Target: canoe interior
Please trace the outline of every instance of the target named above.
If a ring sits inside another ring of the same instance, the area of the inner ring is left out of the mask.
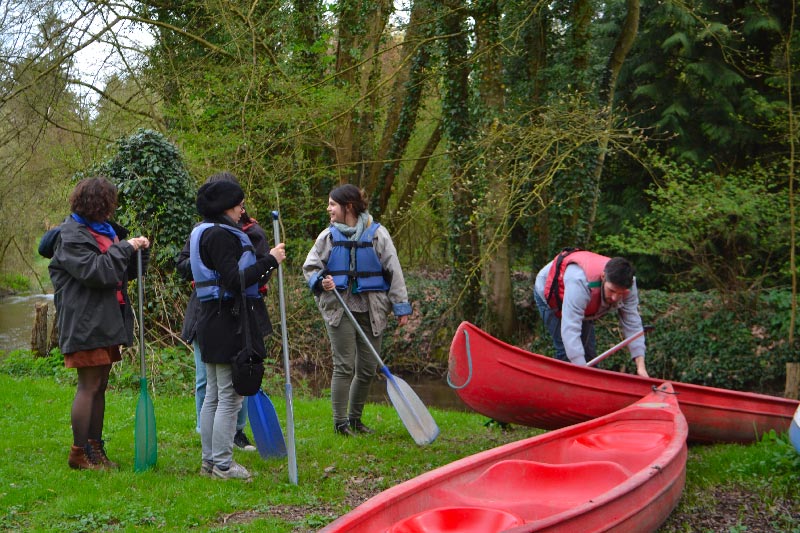
[[[687,425],[667,384],[663,391],[655,392],[635,405],[606,417],[513,443],[473,455],[422,475],[381,493],[327,527],[324,532],[414,533],[431,532],[493,533],[503,531],[545,531],[551,528],[581,532],[624,530],[648,531],[662,523],[677,503],[685,481]]]

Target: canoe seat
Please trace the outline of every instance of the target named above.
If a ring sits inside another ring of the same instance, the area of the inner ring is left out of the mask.
[[[467,533],[493,533],[506,530],[525,523],[520,517],[512,513],[496,509],[464,506],[466,507],[442,507],[426,510],[406,518],[394,524],[386,533],[446,533],[450,532]]]
[[[666,443],[671,438],[664,432],[672,426],[665,423],[647,423],[641,420],[635,429],[628,424],[613,425],[595,432],[580,435],[569,446],[567,456],[570,461],[598,460],[615,462],[633,471],[643,468],[660,455]]]
[[[494,507],[516,512],[528,520],[542,518],[586,502],[622,483],[629,478],[629,474],[619,465],[610,461],[587,461],[563,464],[554,464],[523,460],[505,460],[493,464],[474,480],[461,486],[447,489],[449,500],[466,505]]]

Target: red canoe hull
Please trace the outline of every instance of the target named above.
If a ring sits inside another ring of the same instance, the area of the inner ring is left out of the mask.
[[[556,429],[605,415],[631,404],[661,382],[655,379],[575,365],[523,350],[503,342],[467,322],[462,322],[455,334],[450,348],[449,380],[462,400],[473,410],[498,421],[546,429]],[[689,440],[697,442],[753,442],[770,429],[783,433],[788,430],[794,412],[798,407],[798,401],[765,395],[673,382],[683,413],[689,423]]]
[[[615,531],[654,532],[666,519],[680,498],[685,482],[687,425],[669,382],[632,405],[603,417],[475,454],[426,473],[380,493],[323,529],[323,533],[406,533],[443,532],[476,533],[554,531],[589,533]]]

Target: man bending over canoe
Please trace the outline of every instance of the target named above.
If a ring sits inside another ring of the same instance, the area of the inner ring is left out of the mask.
[[[552,337],[557,359],[583,365],[596,356],[594,321],[612,311],[617,312],[622,330],[626,338],[641,331],[643,327],[638,308],[638,294],[633,268],[629,261],[621,257],[610,258],[587,251],[567,248],[558,254],[553,260],[540,270],[535,281],[534,298],[546,328]],[[628,344],[638,375],[648,377],[645,365],[645,340],[642,336]]]

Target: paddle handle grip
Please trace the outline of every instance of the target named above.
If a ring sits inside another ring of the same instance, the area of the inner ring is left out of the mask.
[[[655,326],[649,325],[645,325],[642,330],[632,335],[594,358],[587,363],[587,366],[594,366],[598,363],[617,351],[626,346],[646,333],[653,330]]]

